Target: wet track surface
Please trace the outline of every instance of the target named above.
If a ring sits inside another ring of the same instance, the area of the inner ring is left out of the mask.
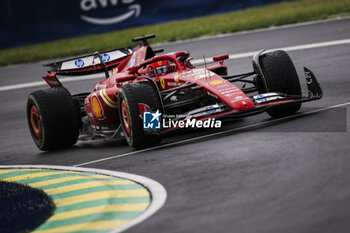
[[[124,155],[103,161],[91,163],[83,166],[138,174],[155,180],[164,185],[168,193],[167,201],[162,209],[144,222],[128,230],[127,232],[306,232],[347,232],[350,227],[350,172],[350,136],[349,132],[350,86],[350,44],[338,45],[292,51],[288,52],[293,60],[300,76],[301,82],[305,85],[302,69],[304,65],[314,72],[324,92],[324,96],[321,100],[304,104],[300,115],[286,119],[272,120],[266,113],[241,120],[225,121],[222,130],[202,130],[182,131],[165,137],[161,147],[146,151],[136,152],[123,142],[105,141],[80,142],[72,148],[52,153],[42,153],[33,144],[27,125],[25,115],[26,100],[29,93],[45,86],[0,92],[1,103],[0,122],[0,165],[27,164],[38,164],[71,166],[114,156]],[[341,19],[322,23],[237,34],[215,38],[163,45],[166,52],[177,50],[189,50],[194,58],[208,57],[226,53],[232,54],[256,51],[264,48],[269,49],[346,39],[350,39],[350,19]],[[45,74],[41,63],[10,66],[0,68],[0,86],[39,81],[41,76]],[[231,73],[251,71],[251,57],[226,61]],[[98,79],[93,80],[72,82],[64,84],[73,94],[92,90]],[[324,109],[341,104],[338,108]]]

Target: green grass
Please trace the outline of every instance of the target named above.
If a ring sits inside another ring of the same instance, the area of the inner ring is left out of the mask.
[[[340,17],[350,15],[350,0],[298,0],[300,1],[285,2],[222,14],[195,18],[187,20],[175,21],[162,24],[140,27],[106,33],[61,40],[40,44],[4,50],[0,50],[0,66],[11,64],[32,62],[45,59],[60,58],[105,50],[130,46],[132,37],[149,34],[156,34],[157,38],[151,41],[154,43],[160,43],[213,35],[275,26],[308,21]]]

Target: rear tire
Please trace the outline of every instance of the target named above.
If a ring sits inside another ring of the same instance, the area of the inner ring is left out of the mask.
[[[260,58],[260,62],[261,66],[267,85],[265,92],[278,92],[301,97],[301,89],[299,80],[298,75],[295,68],[293,63],[289,56],[286,52],[281,50],[277,50],[263,55]],[[298,111],[301,107],[301,103],[296,103],[287,106],[271,108],[267,112],[269,115],[276,118],[290,115]]]
[[[39,90],[34,92],[29,95],[27,103],[27,118],[30,131],[34,142],[41,151],[48,151],[57,150],[74,145],[77,141],[79,134],[80,122],[77,108],[71,95],[66,88],[58,87],[45,90]]]
[[[150,107],[150,111],[156,111],[161,109],[161,106],[158,95],[156,91],[150,82],[143,81],[126,85],[120,88],[118,95],[118,111],[120,120],[125,137],[129,145],[135,148],[142,148],[149,147],[157,145],[161,141],[161,137],[159,131],[152,134],[145,134],[143,127],[143,121],[140,114],[139,103],[145,104]]]

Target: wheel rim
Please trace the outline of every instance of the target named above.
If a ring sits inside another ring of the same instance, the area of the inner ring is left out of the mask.
[[[128,109],[124,100],[122,100],[121,109],[123,124],[126,132],[130,137],[131,133],[130,121]]]
[[[30,117],[31,127],[35,136],[37,139],[41,139],[42,133],[42,127],[41,122],[40,115],[36,107],[36,106],[32,105],[30,109]]]

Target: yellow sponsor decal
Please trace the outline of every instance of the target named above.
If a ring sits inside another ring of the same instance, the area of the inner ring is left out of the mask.
[[[218,85],[223,83],[225,81],[221,80],[214,80],[208,83],[211,85]]]
[[[95,117],[102,118],[103,118],[103,111],[99,101],[96,96],[93,96],[92,99],[92,109],[94,113],[97,116]]]
[[[160,65],[162,65],[162,61],[158,61],[158,65],[162,66]]]
[[[160,83],[162,88],[165,89],[165,83],[164,79],[160,79]]]
[[[107,94],[106,89],[102,89],[104,90],[102,91],[104,96],[107,100],[107,101],[113,105],[116,105],[117,103],[117,102],[111,99]]]
[[[179,75],[175,75],[174,78],[175,81],[178,82],[179,82]]]

